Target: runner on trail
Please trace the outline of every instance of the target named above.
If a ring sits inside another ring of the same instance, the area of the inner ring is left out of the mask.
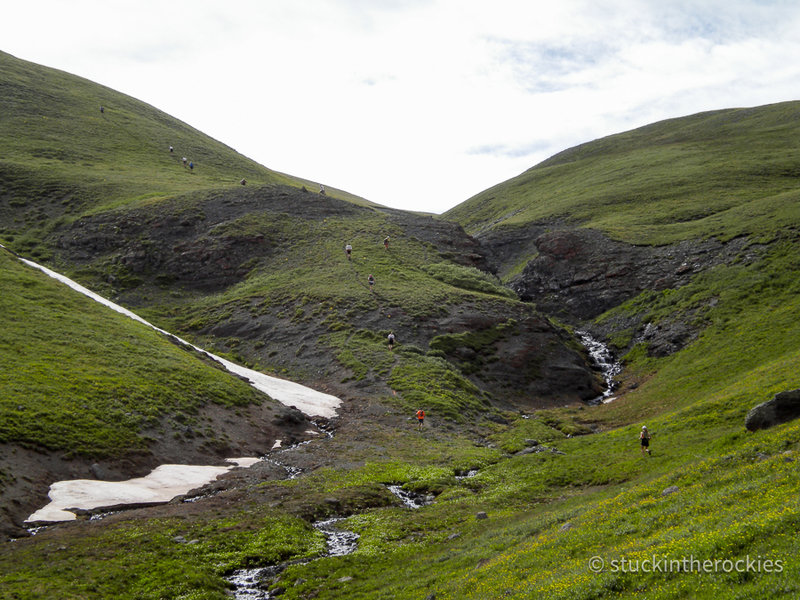
[[[390,239],[388,235],[384,240],[383,243],[386,251],[389,247],[389,241]]]
[[[640,433],[641,449],[643,456],[646,452],[646,454],[650,455],[649,445],[650,437],[650,433],[647,428],[647,427],[643,425]]]
[[[393,350],[393,348],[395,341],[395,336],[392,331],[388,336],[388,346],[390,350]]]
[[[425,414],[424,410],[420,409],[416,412],[416,417],[418,420],[418,430],[421,430],[423,425],[424,417],[425,419]]]
[[[369,288],[372,292],[375,281],[374,277],[371,273],[368,277]]]
[[[345,249],[346,255],[348,260],[351,260],[351,256],[352,248],[351,244],[347,244],[345,247]]]

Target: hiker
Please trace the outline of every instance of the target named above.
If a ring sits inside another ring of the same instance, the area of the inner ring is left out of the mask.
[[[104,107],[102,106],[100,106],[100,111],[102,115],[104,112]]]
[[[326,192],[324,187],[321,183],[320,186],[319,194],[326,195]]]
[[[649,443],[651,435],[646,426],[643,425],[640,433],[641,449],[643,456],[646,452],[646,454],[650,455]]]
[[[192,170],[193,170],[194,165],[192,164],[194,163],[190,161],[189,164],[189,169]]]
[[[387,249],[388,251],[389,243],[389,236],[387,236],[383,241],[383,243],[386,251]]]
[[[388,336],[388,346],[390,350],[393,350],[393,348],[395,341],[395,336],[392,331]]]
[[[372,292],[375,281],[374,277],[371,273],[368,277],[369,288]]]
[[[170,145],[169,148],[169,152],[172,153],[174,152],[174,149],[172,145]]]
[[[246,183],[246,179],[242,178],[244,179],[241,179],[240,184],[243,186],[245,186],[247,182]]]
[[[185,168],[187,165],[187,159],[184,155],[184,157],[182,157],[182,163]]]
[[[346,254],[348,260],[351,260],[352,245],[348,244],[345,246],[345,250]]]
[[[423,425],[425,414],[424,410],[420,409],[416,412],[416,417],[418,420],[418,430],[421,430]]]

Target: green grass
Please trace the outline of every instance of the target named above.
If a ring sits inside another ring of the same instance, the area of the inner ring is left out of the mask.
[[[399,337],[395,351],[386,349],[386,334],[398,323],[413,324],[460,309],[501,313],[520,309],[492,277],[453,263],[362,201],[348,217],[315,218],[275,212],[234,217],[206,232],[202,242],[213,249],[230,237],[261,236],[274,252],[246,258],[247,277],[214,295],[183,289],[150,273],[128,273],[103,254],[69,267],[105,291],[130,291],[161,324],[213,342],[246,359],[271,341],[211,333],[217,325],[250,323],[265,315],[281,327],[321,332],[311,343],[330,351],[350,382],[387,386],[383,395],[360,399],[395,419],[395,425],[341,431],[327,443],[334,460],[289,481],[259,481],[226,497],[227,507],[190,511],[180,517],[81,523],[0,547],[0,595],[16,598],[226,598],[224,576],[230,569],[316,557],[324,546],[308,521],[334,514],[352,514],[342,525],[362,535],[354,555],[289,565],[280,577],[283,598],[422,599],[433,598],[704,598],[725,599],[797,597],[798,589],[800,424],[794,422],[751,434],[742,428],[746,411],[780,391],[799,387],[798,180],[798,102],[757,108],[726,110],[667,121],[570,149],[447,213],[473,233],[558,219],[601,229],[613,238],[639,244],[664,244],[696,238],[747,236],[753,245],[738,260],[697,275],[680,290],[647,291],[599,318],[625,356],[625,379],[638,383],[609,405],[544,409],[500,425],[479,418],[496,412],[468,375],[514,327],[512,320],[481,331],[439,334],[423,349]],[[0,55],[0,132],[0,184],[7,192],[0,237],[28,255],[59,261],[54,235],[83,215],[137,215],[147,211],[193,217],[207,198],[233,199],[239,177],[271,189],[303,181],[271,172],[156,110],[88,82]],[[0,441],[70,454],[112,456],[147,445],[145,435],[169,416],[190,420],[205,403],[239,406],[260,400],[250,388],[173,345],[157,334],[107,311],[0,253],[0,346]],[[623,572],[612,567],[621,560],[738,560],[748,556],[781,563],[781,572]],[[642,323],[688,322],[699,332],[696,340],[671,356],[656,359],[629,324],[634,316]],[[436,502],[414,511],[399,507],[384,485],[437,494]],[[652,457],[641,456],[636,435],[644,421],[652,432]],[[519,455],[530,439],[559,451]],[[475,365],[447,362],[465,349],[475,353]],[[411,415],[422,406],[430,416],[418,433]],[[514,255],[503,273],[520,271],[526,257]],[[198,164],[190,174],[176,160],[185,153]],[[595,574],[588,561],[598,555],[607,567]],[[474,478],[455,477],[471,467],[481,469]],[[347,242],[355,246],[352,262],[342,255]],[[389,252],[380,244],[387,232],[393,238]],[[377,279],[372,293],[365,282],[370,273]],[[20,474],[0,473],[0,483]]]
[[[248,185],[283,184],[314,189],[309,181],[273,171],[239,154],[229,147],[149,105],[76,76],[30,63],[0,52],[0,97],[3,109],[0,113],[0,184],[14,199],[2,223],[7,231],[29,230],[42,221],[66,214],[70,221],[82,214],[125,207],[134,208],[192,191],[238,187],[241,179],[246,177]],[[330,187],[327,194],[367,206],[371,203]],[[196,166],[191,170],[184,167],[181,160],[184,156]]]
[[[232,511],[222,519],[173,519],[131,520],[104,527],[88,536],[68,531],[56,545],[43,534],[41,540],[24,540],[12,546],[6,544],[0,551],[0,589],[7,598],[26,600],[55,597],[67,599],[104,598],[133,599],[218,600],[226,599],[227,584],[224,577],[235,570],[293,558],[313,557],[325,549],[322,534],[313,530],[306,522],[257,506],[250,506],[245,510]],[[49,558],[43,563],[42,552]]]
[[[636,244],[665,244],[687,239],[716,237],[724,241],[743,234],[770,239],[779,228],[795,225],[800,217],[797,162],[800,158],[798,135],[799,102],[790,102],[755,108],[722,110],[665,121],[584,144],[561,153],[514,178],[488,189],[442,215],[460,223],[472,234],[495,228],[518,228],[537,221],[559,218],[604,231],[613,238]]]
[[[191,420],[202,406],[212,403],[230,407],[262,402],[264,398],[245,383],[180,348],[155,331],[107,308],[20,262],[4,251],[0,255],[0,312],[3,316],[3,326],[0,330],[0,387],[3,391],[0,401],[0,441],[67,453],[94,456],[112,456],[147,447],[146,432],[160,428],[162,419],[170,415],[180,415]]]

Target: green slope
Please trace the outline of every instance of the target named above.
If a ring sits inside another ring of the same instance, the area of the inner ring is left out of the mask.
[[[177,346],[155,331],[107,308],[22,263],[4,250],[0,254],[0,312],[3,316],[0,341],[4,350],[0,355],[0,414],[0,443],[60,453],[100,458],[147,450],[149,436],[158,433],[167,417],[188,423],[207,403],[233,407],[262,402],[265,398],[244,382]]]
[[[564,151],[512,179],[488,189],[445,213],[444,218],[455,220],[472,233],[488,234],[492,230],[523,227],[528,223],[562,218],[581,226],[601,229],[613,238],[637,244],[664,244],[686,239],[715,236],[724,239],[746,234],[770,237],[776,229],[798,223],[798,198],[800,187],[800,101],[753,108],[721,110],[666,121],[608,137]]]
[[[800,510],[797,505],[800,426],[797,421],[753,434],[742,431],[745,412],[778,391],[799,387],[800,255],[796,213],[797,102],[754,109],[727,110],[672,120],[572,149],[462,204],[446,215],[489,240],[498,230],[558,219],[601,229],[619,240],[656,245],[695,238],[749,236],[750,245],[737,260],[696,275],[682,289],[645,292],[597,319],[626,354],[623,388],[614,403],[594,408],[577,404],[524,415],[504,413],[509,422],[473,424],[473,416],[487,409],[484,395],[464,374],[497,358],[477,352],[493,340],[520,333],[515,323],[535,319],[535,312],[506,296],[493,280],[450,260],[468,254],[463,248],[448,254],[420,224],[370,207],[317,202],[267,180],[256,189],[180,189],[167,199],[130,188],[108,204],[94,204],[84,223],[70,230],[56,223],[46,201],[7,209],[19,222],[4,232],[23,248],[25,239],[84,279],[147,309],[157,319],[255,363],[311,378],[348,378],[362,396],[335,437],[303,447],[313,457],[306,475],[289,481],[255,477],[224,497],[167,514],[132,514],[98,523],[82,523],[0,547],[0,590],[13,598],[226,598],[225,575],[235,568],[284,563],[276,584],[283,598],[531,599],[682,598],[790,598],[800,596]],[[241,258],[242,276],[209,292],[171,272],[169,257],[198,248],[230,257],[237,244],[263,249]],[[696,327],[699,338],[676,353],[657,359],[626,325],[633,317],[640,322],[683,321]],[[351,556],[292,562],[320,554],[323,540],[306,522],[333,514],[353,514],[343,525],[361,533],[358,550]],[[623,560],[719,561],[711,572],[648,570],[613,570]],[[437,494],[436,502],[418,510],[387,506],[386,482]],[[419,401],[432,402],[444,419],[418,434],[401,417]],[[165,244],[155,233],[158,224],[186,222],[193,235]],[[472,313],[496,318],[481,332],[445,329],[455,321]],[[637,432],[644,421],[654,433],[652,458],[639,454]],[[562,451],[517,455],[532,439]],[[404,325],[396,351],[385,349],[385,332]],[[14,186],[46,181],[38,165],[36,178],[13,175]],[[317,356],[330,353],[336,357],[320,375]],[[736,560],[755,558],[757,569],[736,570]],[[353,262],[344,260],[342,246],[349,240],[356,248]],[[10,269],[10,290],[30,276]],[[239,206],[243,211],[213,216],[215,206]],[[481,468],[476,477],[458,480],[455,475],[470,467]],[[114,235],[113,226],[140,223],[125,235]],[[458,366],[443,359],[455,345],[460,352]],[[46,344],[32,349],[31,362],[50,351]],[[379,244],[386,232],[393,238],[390,253]],[[377,277],[374,294],[365,287],[369,272]],[[591,571],[596,555],[606,563],[601,573]],[[270,209],[251,210],[247,202],[268,204]],[[376,384],[388,381],[398,398]],[[21,345],[18,330],[7,343]],[[197,543],[177,544],[176,535]]]
[[[235,186],[244,178],[251,184],[281,183],[299,187],[310,182],[273,171],[251,160],[186,124],[136,99],[76,76],[21,60],[0,51],[0,187],[12,204],[0,211],[5,232],[44,231],[59,216],[70,222],[80,214],[123,206],[134,207],[147,200],[161,199],[194,190]],[[363,204],[364,200],[331,188],[329,193]],[[181,163],[184,156],[195,165],[192,171]]]

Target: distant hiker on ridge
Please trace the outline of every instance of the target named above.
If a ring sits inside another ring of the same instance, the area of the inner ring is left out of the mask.
[[[351,244],[347,244],[345,247],[345,250],[348,261],[351,260],[351,256],[352,248]]]
[[[390,350],[393,350],[393,348],[395,341],[395,336],[393,332],[391,332],[388,336],[388,346]]]
[[[369,288],[372,292],[375,281],[374,277],[371,273],[368,277]]]
[[[320,186],[319,194],[324,195],[326,195],[326,192],[324,187],[321,183]]]
[[[245,186],[247,182],[246,183],[246,179],[242,178],[240,182],[241,185],[244,186]]]
[[[641,449],[643,456],[646,452],[646,454],[650,455],[649,444],[650,438],[650,434],[646,426],[642,426],[641,432],[640,433]]]
[[[425,416],[425,414],[424,410],[420,409],[416,412],[416,417],[418,420],[418,430],[422,429]]]

